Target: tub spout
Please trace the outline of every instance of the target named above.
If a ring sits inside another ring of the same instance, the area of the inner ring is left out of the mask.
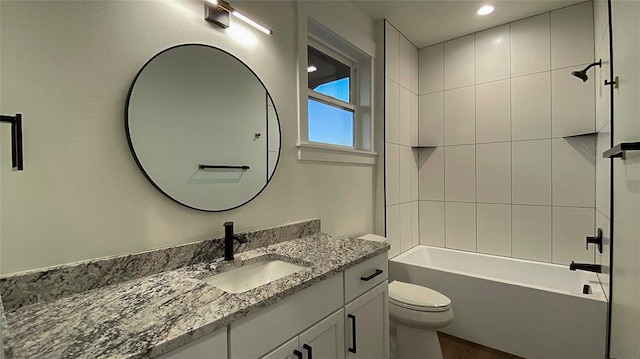
[[[569,264],[569,269],[573,271],[577,270],[581,270],[599,273],[602,273],[602,266],[598,264],[577,263],[576,263],[572,261],[570,265]]]

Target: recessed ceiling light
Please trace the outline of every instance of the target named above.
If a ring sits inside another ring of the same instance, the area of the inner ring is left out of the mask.
[[[309,65],[307,69],[308,73],[315,72],[317,69],[317,67],[316,67],[312,65],[310,67]]]
[[[495,10],[495,6],[493,5],[483,5],[483,6],[478,9],[477,9],[476,13],[481,16],[484,16],[490,14]]]

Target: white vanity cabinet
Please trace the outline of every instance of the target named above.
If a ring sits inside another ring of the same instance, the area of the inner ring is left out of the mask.
[[[299,292],[274,303],[207,336],[161,356],[160,359],[244,359],[343,359],[348,358],[389,359],[388,328],[388,255],[384,253],[321,281]]]
[[[228,355],[227,346],[227,328],[223,327],[215,332],[176,349],[157,358],[161,359],[227,359]]]
[[[344,322],[343,324],[344,313],[343,309],[341,309],[323,320],[289,341],[261,358],[264,359],[345,359],[344,346]]]
[[[389,334],[388,311],[388,263],[387,254],[385,253],[348,269],[344,272],[345,280],[345,334],[346,358],[379,359],[389,359]]]
[[[389,357],[388,305],[388,284],[386,281],[345,306],[345,332],[346,336],[345,343],[347,349],[346,358],[350,359],[354,358],[371,359],[385,359]]]
[[[229,352],[230,358],[259,358],[264,356],[275,348],[297,336],[301,337],[300,347],[307,343],[303,340],[311,341],[316,335],[311,332],[315,324],[320,323],[334,313],[342,309],[343,305],[343,277],[341,273],[335,275],[280,301],[273,304],[249,316],[231,324],[230,329]],[[339,326],[340,333],[344,334],[343,321]],[[343,335],[340,342],[344,342]],[[321,357],[313,355],[315,359]],[[317,349],[318,352],[325,349]],[[304,358],[307,359],[306,352]]]

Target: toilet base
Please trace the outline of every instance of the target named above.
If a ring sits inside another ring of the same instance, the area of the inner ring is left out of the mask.
[[[443,359],[440,343],[435,329],[418,329],[395,323],[394,328],[395,333],[391,333],[393,344],[391,349],[395,349],[392,353],[391,358],[400,359]]]

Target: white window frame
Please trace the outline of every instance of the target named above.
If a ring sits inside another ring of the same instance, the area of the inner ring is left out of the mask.
[[[355,47],[323,28],[316,22],[310,19],[303,13],[299,11],[298,20],[298,45],[299,87],[299,116],[298,159],[302,161],[309,160],[374,165],[378,154],[373,151],[373,98],[373,60],[367,56],[362,56],[358,59],[342,50]],[[309,141],[308,136],[308,113],[307,102],[309,98],[322,102],[335,107],[351,110],[354,114],[354,130],[353,146],[345,146]],[[351,71],[350,86],[350,102],[348,103],[314,91],[308,88],[308,46],[313,47],[350,67]],[[363,75],[369,76],[366,84],[370,87],[366,93],[369,98],[368,115],[364,117],[360,105],[361,95],[360,86],[363,82],[361,76],[360,65],[364,60],[370,72]],[[310,28],[321,29],[318,33],[312,32]],[[339,42],[340,48],[332,43]],[[350,50],[354,52],[358,50]]]

